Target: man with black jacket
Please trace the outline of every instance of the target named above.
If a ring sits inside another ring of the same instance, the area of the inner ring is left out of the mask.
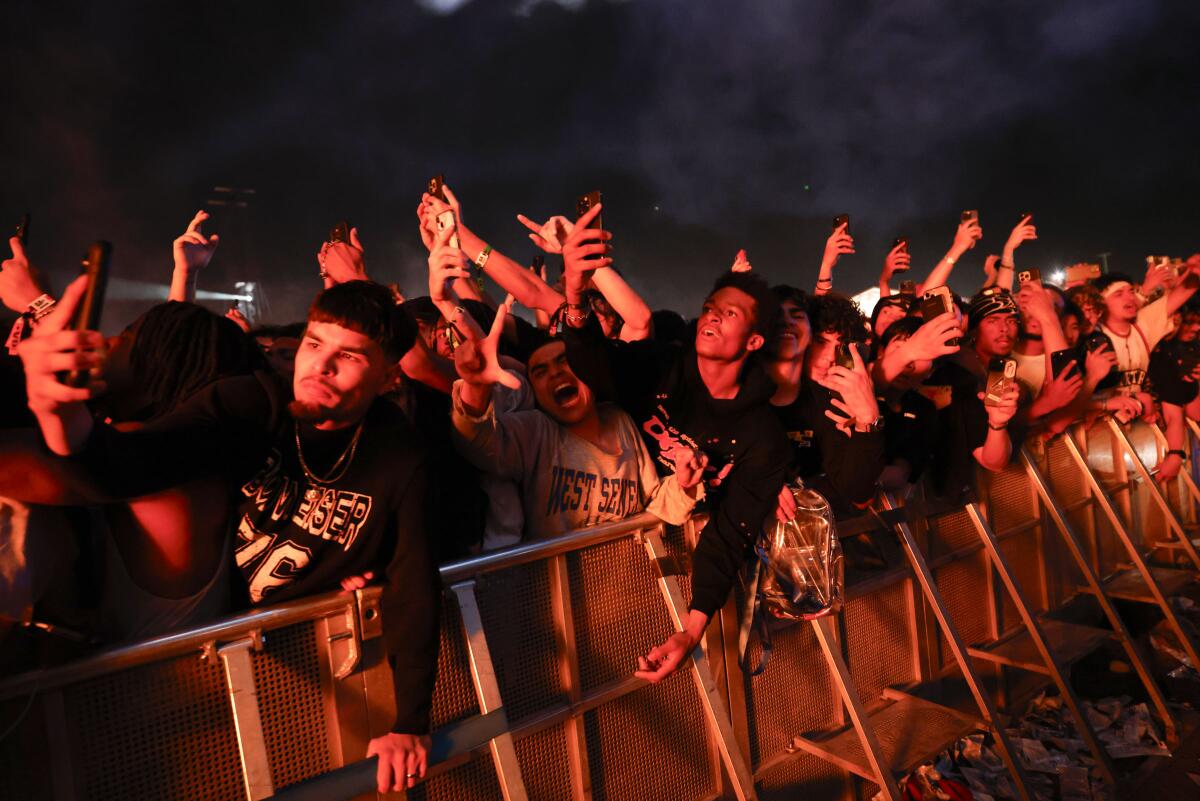
[[[290,389],[264,373],[211,383],[174,411],[137,431],[121,432],[95,421],[83,403],[104,388],[97,380],[79,390],[58,381],[59,370],[96,370],[103,361],[101,334],[65,330],[85,287],[80,279],[69,287],[55,312],[19,350],[26,372],[29,402],[50,450],[75,462],[91,492],[100,497],[133,497],[206,476],[223,477],[235,498],[236,525],[235,556],[253,604],[282,601],[337,588],[341,579],[374,571],[387,575],[382,600],[385,645],[394,674],[397,716],[391,732],[372,739],[367,753],[380,755],[377,777],[380,792],[413,786],[426,769],[430,709],[438,647],[440,588],[431,549],[426,452],[420,440],[397,407],[379,397],[395,381],[399,359],[415,342],[415,326],[383,286],[356,280],[325,290],[311,306]]]
[[[592,264],[586,257],[607,253],[605,232],[577,225],[563,247],[567,305],[564,331],[571,367],[580,378],[621,405],[632,416],[663,476],[674,469],[673,452],[680,445],[701,450],[709,457],[705,478],[710,517],[693,554],[692,603],[684,628],[640,659],[636,676],[657,682],[678,668],[697,645],[711,616],[722,606],[758,532],[775,507],[789,460],[785,436],[768,405],[776,385],[753,356],[765,343],[779,305],[763,280],[749,273],[727,273],[718,280],[704,304],[691,347],[673,346],[653,340],[622,342],[605,339],[583,300],[583,289]]]

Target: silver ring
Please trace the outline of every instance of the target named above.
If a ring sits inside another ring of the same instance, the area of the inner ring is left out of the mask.
[[[407,775],[406,773],[406,778],[415,778],[419,777],[419,774],[415,773],[408,773]]]

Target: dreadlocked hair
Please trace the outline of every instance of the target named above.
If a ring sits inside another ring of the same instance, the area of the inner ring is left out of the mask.
[[[166,413],[200,389],[222,377],[250,373],[264,364],[254,341],[233,322],[193,303],[170,301],[152,307],[133,324],[134,336],[130,352],[130,364],[134,377],[146,400],[143,418],[149,420]]]

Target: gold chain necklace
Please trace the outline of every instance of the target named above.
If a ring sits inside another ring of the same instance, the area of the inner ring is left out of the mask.
[[[326,477],[318,477],[308,466],[302,452],[298,421],[294,423],[294,433],[298,460],[303,472],[310,484],[323,485],[333,484],[343,477],[353,460],[365,420],[364,418],[358,425],[350,442],[330,469]],[[314,502],[321,496],[321,490],[314,486],[310,486],[305,493],[305,498],[310,502]]]

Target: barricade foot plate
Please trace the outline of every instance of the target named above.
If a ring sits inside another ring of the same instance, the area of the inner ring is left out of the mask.
[[[1135,569],[1127,569],[1104,582],[1104,590],[1108,597],[1154,605],[1156,602],[1141,574]],[[1177,595],[1185,587],[1192,582],[1195,575],[1192,571],[1161,567],[1151,567],[1151,573],[1165,596]],[[1090,592],[1090,588],[1084,586],[1079,589],[1084,592]]]
[[[938,704],[896,691],[886,691],[884,704],[868,713],[869,724],[873,729],[881,747],[883,759],[897,779],[924,761],[930,759],[962,737],[985,728],[979,720]],[[853,724],[848,724],[832,731],[794,738],[793,747],[821,758],[871,781],[876,780]]]
[[[1069,665],[1092,652],[1112,637],[1112,631],[1046,618],[1038,621],[1056,659],[1064,666]],[[1023,627],[1014,633],[988,644],[968,647],[970,655],[977,658],[1050,676],[1051,672],[1044,662],[1028,630]]]

